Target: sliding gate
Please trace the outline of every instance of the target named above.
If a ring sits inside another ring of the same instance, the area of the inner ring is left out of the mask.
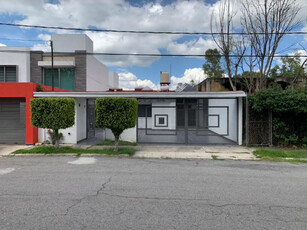
[[[237,144],[238,118],[237,99],[206,99],[182,98],[180,99],[139,99],[139,106],[137,130],[138,143],[192,144]]]

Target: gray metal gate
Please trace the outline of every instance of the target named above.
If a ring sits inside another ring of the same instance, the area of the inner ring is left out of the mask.
[[[88,99],[87,102],[87,138],[90,138],[95,137],[96,118],[95,105],[95,99]]]
[[[139,110],[143,110],[143,114],[139,112],[137,132],[138,142],[141,143],[156,143],[179,144],[236,144],[236,142],[225,137],[229,135],[229,106],[209,106],[208,99],[194,99],[186,98],[174,100],[167,105],[162,105],[146,104],[146,102],[139,101]],[[223,113],[225,132],[223,133],[213,131],[221,127],[221,113]],[[213,125],[208,123],[210,119],[215,119],[216,121]]]
[[[25,143],[26,131],[26,116],[25,99],[0,99],[0,143],[4,143],[15,144],[13,143],[23,144]]]

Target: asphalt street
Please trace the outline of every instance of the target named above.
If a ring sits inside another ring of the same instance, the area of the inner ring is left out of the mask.
[[[133,159],[127,158],[93,157],[42,157],[0,157],[0,230],[7,230],[19,229],[28,230],[59,229],[63,230],[100,229],[232,229],[288,229],[307,229],[307,165],[252,161],[179,160],[169,159]]]

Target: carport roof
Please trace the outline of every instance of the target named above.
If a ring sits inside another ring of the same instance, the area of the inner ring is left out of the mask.
[[[238,91],[216,92],[137,92],[133,91],[129,92],[125,91],[126,92],[34,92],[34,97],[59,97],[82,98],[88,98],[111,97],[116,97],[139,98],[193,98],[235,98],[246,97],[246,94],[242,91]]]

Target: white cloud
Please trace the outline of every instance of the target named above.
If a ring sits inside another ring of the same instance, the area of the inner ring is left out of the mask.
[[[39,33],[38,38],[45,41],[49,41],[51,39],[51,35],[49,34],[40,34]]]
[[[3,46],[1,47],[6,46],[5,44],[1,43],[0,42],[0,47]]]
[[[197,84],[204,80],[207,76],[204,73],[203,69],[201,68],[189,68],[191,69],[186,69],[183,76],[178,78],[179,77],[172,76],[171,79],[171,83],[170,88],[174,90],[176,87],[178,83],[190,83],[192,79],[194,82],[194,84]]]
[[[42,0],[14,0],[14,1],[1,1],[0,13],[16,14],[22,16],[18,23],[37,25],[77,27],[85,27],[94,26],[99,28],[125,30],[173,31],[210,31],[210,19],[212,12],[217,10],[220,0],[213,4],[201,0],[178,0],[161,6],[160,1],[142,1],[138,4],[131,5],[127,0],[93,0],[89,1],[79,0],[62,0],[57,4],[52,4]],[[94,42],[94,52],[145,53],[150,53],[159,54],[162,49],[172,53],[203,54],[206,49],[215,47],[214,42],[210,39],[201,38],[183,42],[185,40],[177,41],[184,36],[178,35],[128,34],[104,33],[87,32]],[[157,57],[115,56],[111,57],[101,56],[98,58],[108,65],[117,66],[148,66],[159,58]],[[49,39],[48,33],[74,33],[73,31],[57,30],[42,30],[39,38],[45,40]],[[302,5],[300,15],[304,19],[306,19],[306,0],[296,0]],[[234,25],[240,24],[240,16],[239,7],[236,7],[237,13],[235,20]],[[33,49],[38,49],[42,45],[34,45]]]
[[[136,77],[133,73],[129,72],[125,73],[119,73],[119,87],[124,89],[125,90],[133,90],[136,88],[143,87],[141,88],[148,87],[149,87],[155,90],[159,89],[158,88],[158,86],[151,81],[149,80],[141,80]]]
[[[51,4],[44,1],[36,1],[35,5],[32,0],[17,0],[13,1],[4,1],[1,4],[0,13],[8,13],[22,15],[24,18],[16,22],[25,24],[55,26],[78,27],[84,27],[95,26],[99,28],[126,30],[172,31],[208,31],[210,26],[210,15],[215,6],[209,4],[204,1],[196,1],[179,0],[163,6],[158,1],[141,4],[134,6],[127,1],[123,0],[93,0],[89,1],[77,0],[63,0],[58,4]],[[181,45],[176,42],[180,35],[128,34],[101,33],[88,32],[88,34],[94,42],[94,52],[101,52],[140,53],[150,53],[159,54],[161,49],[170,50],[177,50],[176,47]],[[117,66],[148,66],[159,58],[157,57],[115,56],[111,57],[100,57],[100,59],[108,65]],[[184,44],[190,52],[194,51],[198,52],[202,44],[203,40]],[[39,38],[45,40],[49,38],[44,31],[51,33],[70,33],[73,31],[49,30],[43,30]],[[34,45],[33,49],[38,49],[42,45]]]
[[[216,45],[214,41],[210,39],[204,39],[200,37],[198,40],[196,39],[189,40],[182,43],[177,43],[176,41],[170,42],[167,48],[167,49],[170,53],[177,54],[191,54],[204,55],[206,50],[216,48]]]

